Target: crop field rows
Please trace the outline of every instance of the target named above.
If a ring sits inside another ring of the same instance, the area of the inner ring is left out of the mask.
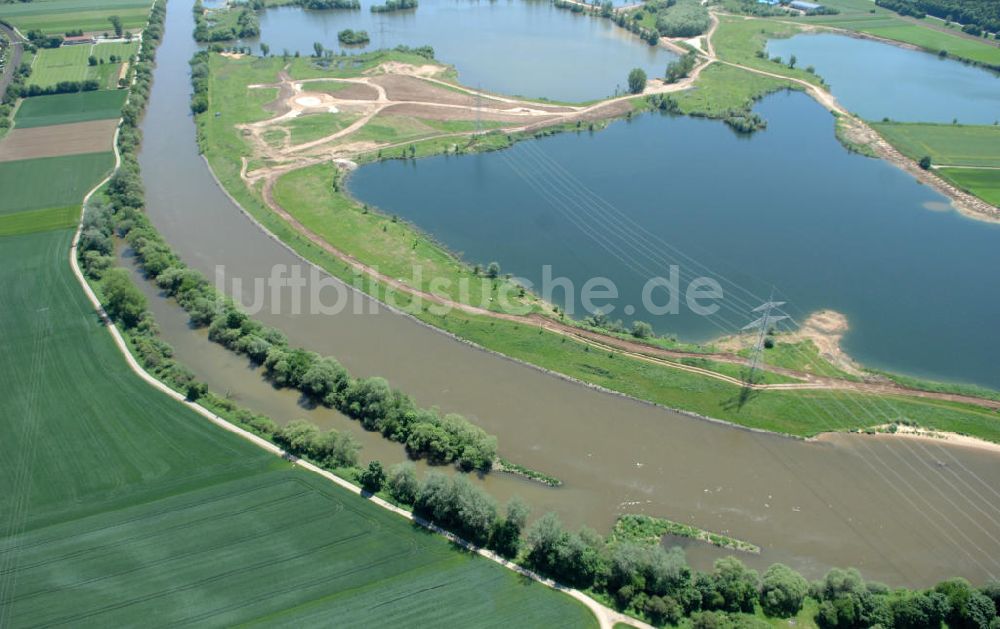
[[[57,157],[49,157],[0,163],[0,190],[5,191],[0,197],[0,215],[32,209],[66,206],[78,202],[88,190],[110,171],[114,164],[114,156],[110,151]]]
[[[458,552],[445,540],[221,430],[143,382],[129,370],[77,284],[65,260],[72,230],[57,230],[0,238],[0,280],[8,289],[0,316],[0,387],[11,393],[0,398],[0,418],[10,456],[0,459],[0,480],[9,490],[0,495],[6,525],[0,536],[0,621],[15,626],[66,624],[77,626],[137,625],[155,618],[162,623],[193,623],[216,626],[258,621],[276,624],[329,623],[334,616],[341,625],[457,622],[462,626],[498,626],[526,620],[538,625],[594,626],[588,610],[565,596],[481,558]]]
[[[32,97],[22,101],[16,113],[14,121],[17,128],[28,128],[105,119],[117,119],[128,93],[124,90],[101,90],[96,91]]]
[[[118,15],[126,29],[139,29],[145,25],[151,4],[148,0],[96,0],[85,2],[77,0],[36,0],[29,3],[18,2],[7,4],[0,4],[0,18],[4,18],[24,32],[37,28],[49,34],[61,34],[74,29],[81,29],[86,32],[113,32],[108,18],[112,15]]]

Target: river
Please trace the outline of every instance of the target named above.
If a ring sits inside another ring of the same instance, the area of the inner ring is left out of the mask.
[[[485,485],[502,501],[515,492],[524,496],[538,513],[554,509],[570,525],[588,524],[606,533],[618,512],[644,512],[731,534],[764,547],[762,556],[745,558],[759,568],[780,560],[816,577],[832,565],[857,565],[869,577],[895,584],[924,585],[955,573],[978,581],[1000,572],[996,496],[1000,473],[995,456],[976,449],[941,444],[919,445],[891,438],[844,436],[809,443],[717,424],[590,389],[466,345],[384,308],[376,314],[355,314],[353,308],[335,316],[273,314],[268,307],[258,318],[285,331],[293,343],[335,356],[357,375],[381,374],[425,405],[462,413],[498,437],[505,457],[564,479],[565,487],[550,490],[512,477],[490,474]],[[194,51],[190,6],[175,1],[169,4],[165,39],[160,49],[140,157],[150,217],[185,261],[212,277],[216,264],[244,280],[267,276],[275,264],[298,264],[297,258],[244,217],[215,184],[198,152],[188,108],[188,60]],[[294,395],[272,390],[236,356],[228,354],[185,325],[184,314],[146,285],[165,339],[177,349],[177,357],[220,391],[283,422],[298,416],[356,431],[367,449],[389,463],[402,457],[402,450],[352,426],[332,412],[307,410]],[[719,553],[699,544],[688,549],[693,564],[703,566]]]

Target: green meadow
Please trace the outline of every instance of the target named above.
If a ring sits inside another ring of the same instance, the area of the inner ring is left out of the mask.
[[[296,626],[334,622],[340,626],[378,625],[526,626],[597,626],[589,611],[568,597],[477,556],[458,551],[444,540],[219,428],[143,382],[130,371],[72,275],[67,260],[71,229],[0,238],[0,281],[7,289],[0,315],[0,368],[6,393],[0,400],[0,418],[9,455],[0,459],[0,509],[7,525],[0,539],[6,618],[12,625],[122,626],[149,623],[223,626],[252,622]]]
[[[88,191],[110,172],[114,165],[114,155],[108,152],[32,159],[0,163],[0,189],[3,193],[0,197],[0,215],[34,209],[67,206],[79,202]]]
[[[116,59],[128,59],[138,51],[138,43],[109,43],[90,46],[86,45],[69,46],[53,49],[43,49],[38,51],[32,66],[32,73],[27,83],[44,87],[52,86],[62,81],[82,81],[90,79],[100,80],[102,89],[114,89],[117,85],[117,79],[122,64],[109,61],[113,55]],[[92,66],[88,63],[89,56],[94,56],[98,61],[98,65]]]

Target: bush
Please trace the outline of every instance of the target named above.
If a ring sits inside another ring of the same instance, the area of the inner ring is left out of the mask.
[[[633,94],[639,94],[643,92],[646,86],[647,78],[645,71],[640,68],[635,68],[630,71],[627,79],[629,92]]]
[[[765,613],[770,616],[785,618],[794,616],[801,610],[804,599],[808,591],[808,582],[799,574],[783,564],[774,564],[768,568],[763,577],[760,598],[761,605]]]
[[[133,283],[127,271],[120,268],[115,268],[107,271],[102,282],[106,312],[115,320],[119,322],[126,328],[134,327],[138,322],[145,311],[147,302],[145,296]]]
[[[390,495],[398,501],[404,504],[412,505],[416,498],[420,485],[416,475],[416,469],[412,462],[403,462],[390,468],[387,479],[387,485]]]
[[[381,490],[385,482],[385,475],[382,464],[378,461],[372,461],[364,471],[359,476],[359,481],[363,489],[368,492],[374,494]]]

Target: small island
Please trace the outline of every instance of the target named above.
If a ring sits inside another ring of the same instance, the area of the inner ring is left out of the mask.
[[[338,32],[338,41],[344,45],[365,45],[370,42],[370,38],[367,32],[363,30],[355,31],[351,29],[346,29]]]
[[[377,13],[391,12],[412,9],[416,9],[418,5],[418,0],[387,0],[383,5],[372,5],[370,12]]]

